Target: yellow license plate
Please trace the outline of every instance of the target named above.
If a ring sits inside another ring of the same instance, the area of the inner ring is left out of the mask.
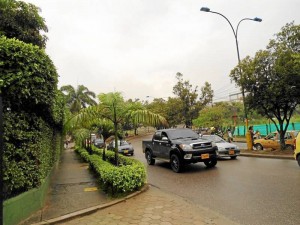
[[[234,155],[235,154],[234,150],[230,150],[229,153],[229,155]]]
[[[125,155],[127,152],[128,154],[128,150],[124,150]]]
[[[201,157],[201,159],[208,159],[209,158],[209,154],[202,154]]]

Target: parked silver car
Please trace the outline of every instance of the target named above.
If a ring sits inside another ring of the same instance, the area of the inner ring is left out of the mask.
[[[202,135],[202,137],[211,141],[212,141],[217,145],[218,149],[218,157],[229,157],[232,159],[236,159],[237,156],[240,155],[240,150],[237,145],[230,143],[226,141],[217,135]]]
[[[127,154],[133,155],[134,153],[134,149],[132,145],[126,141],[124,140],[118,140],[118,152],[125,155],[129,155]],[[113,140],[107,145],[107,149],[110,150],[114,150],[115,148],[115,140]]]
[[[103,139],[99,138],[94,140],[94,145],[99,148],[105,148],[105,144]]]

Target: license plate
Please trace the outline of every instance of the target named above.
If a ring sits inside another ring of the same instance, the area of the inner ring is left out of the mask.
[[[128,150],[124,150],[125,155],[127,152],[128,154]]]
[[[230,150],[229,153],[229,155],[234,155],[235,154],[234,150]]]
[[[201,159],[208,159],[209,158],[209,154],[202,154],[201,157]]]

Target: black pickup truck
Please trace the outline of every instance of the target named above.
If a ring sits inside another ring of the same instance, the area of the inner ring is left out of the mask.
[[[149,165],[154,165],[156,159],[164,160],[170,162],[172,170],[177,173],[183,170],[185,164],[193,163],[202,162],[208,167],[214,167],[217,163],[217,148],[215,144],[209,140],[203,139],[195,132],[190,129],[183,128],[181,129],[167,129],[157,130],[153,136],[152,140],[145,140],[142,142],[143,148],[143,152]]]

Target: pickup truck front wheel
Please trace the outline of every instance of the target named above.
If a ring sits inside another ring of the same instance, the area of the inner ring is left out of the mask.
[[[170,158],[171,167],[174,172],[178,173],[182,171],[183,167],[183,163],[176,154],[172,154]]]
[[[204,164],[205,164],[207,168],[211,168],[215,166],[217,163],[217,159],[212,159],[208,161],[205,161]]]
[[[145,155],[148,165],[154,165],[155,164],[155,160],[152,155],[151,151],[147,150],[149,151],[146,151]]]

